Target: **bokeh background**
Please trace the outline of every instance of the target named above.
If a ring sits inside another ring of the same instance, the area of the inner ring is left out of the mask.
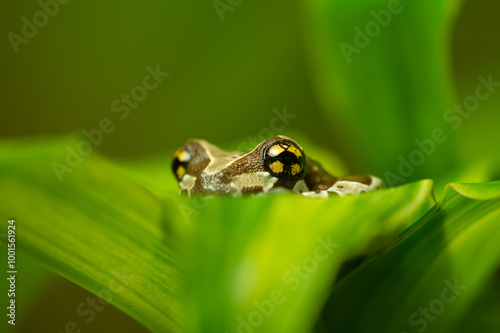
[[[36,0],[0,3],[0,30],[4,35],[1,46],[0,77],[2,86],[0,104],[0,140],[64,135],[97,128],[102,118],[111,118],[116,127],[95,149],[101,154],[118,161],[171,153],[190,137],[204,138],[223,147],[235,149],[250,136],[258,136],[275,115],[272,109],[285,109],[295,116],[282,133],[299,133],[314,142],[337,153],[352,172],[367,172],[382,175],[388,166],[397,165],[397,152],[392,160],[363,164],[364,157],[383,148],[370,146],[368,138],[342,122],[342,110],[325,103],[318,90],[318,71],[312,43],[315,39],[310,15],[305,14],[305,1],[242,1],[221,19],[210,0],[185,2],[179,1],[71,1],[59,7],[58,13],[16,52],[7,38],[10,31],[20,35],[24,17],[30,18],[41,9]],[[463,1],[448,39],[449,61],[446,65],[454,89],[450,107],[475,91],[478,75],[491,75],[500,82],[500,47],[498,43],[500,3],[492,0]],[[24,274],[19,276],[19,299],[25,303],[19,310],[18,332],[62,330],[65,323],[75,316],[74,308],[91,294],[63,279],[52,274],[27,258],[19,256]],[[488,160],[494,177],[499,175],[500,155],[495,150],[500,138],[500,91],[482,103],[453,135],[452,151],[442,152],[458,163]],[[143,81],[147,66],[158,66],[170,75],[121,121],[110,105]],[[140,326],[109,305],[84,331],[108,332],[110,327],[139,330]],[[423,168],[407,179],[433,178],[432,168]],[[339,122],[332,122],[324,113],[339,114]],[[360,90],[358,98],[363,99],[366,92]],[[384,110],[370,110],[375,116]]]

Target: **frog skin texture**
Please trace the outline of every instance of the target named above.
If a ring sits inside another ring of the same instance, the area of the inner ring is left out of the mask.
[[[228,194],[235,196],[246,194],[293,192],[310,197],[320,197],[356,195],[382,188],[382,182],[379,178],[369,175],[346,176],[339,178],[331,175],[317,162],[304,154],[304,150],[299,143],[290,137],[279,135],[270,138],[262,142],[254,149],[248,153],[236,152],[227,152],[203,140],[190,140],[182,147],[177,150],[172,161],[172,170],[179,184],[181,194],[201,194],[205,195]]]

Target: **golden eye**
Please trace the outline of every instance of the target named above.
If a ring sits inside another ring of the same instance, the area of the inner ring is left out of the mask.
[[[175,153],[172,162],[172,170],[177,180],[180,181],[186,173],[187,169],[187,163],[191,160],[191,156],[189,152],[184,149],[181,148]]]
[[[304,155],[301,149],[293,143],[288,141],[282,141],[275,143],[266,149],[265,153],[264,162],[266,169],[274,176],[284,180],[295,180],[300,178],[304,172],[305,160]]]

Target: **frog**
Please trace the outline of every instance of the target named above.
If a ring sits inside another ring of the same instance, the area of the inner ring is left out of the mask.
[[[376,190],[383,187],[383,181],[379,178],[368,174],[360,175],[350,175],[339,177],[334,176],[324,169],[321,164],[304,153],[304,148],[295,140],[283,134],[266,139],[249,152],[226,151],[204,140],[192,139],[176,151],[171,162],[172,171],[179,185],[180,194],[213,196],[218,194],[225,195],[240,196],[248,194],[261,195],[292,192],[303,196],[325,198],[336,196],[358,195]]]

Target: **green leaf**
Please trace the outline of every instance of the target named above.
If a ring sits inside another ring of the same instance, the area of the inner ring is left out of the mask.
[[[477,316],[478,312],[474,307],[475,303],[484,308],[498,308],[498,298],[484,296],[490,293],[498,293],[498,277],[493,277],[500,265],[500,247],[498,243],[500,232],[498,225],[500,218],[500,182],[480,184],[450,184],[442,202],[422,219],[423,226],[408,239],[390,252],[358,269],[335,288],[323,313],[323,323],[329,331],[372,332],[412,332],[416,331],[437,332],[476,332],[478,326],[469,326],[469,331],[460,326],[463,318],[478,325],[488,323],[488,331],[494,332],[500,330],[500,322],[492,312],[483,312],[482,317]],[[469,316],[469,311],[477,315]]]
[[[323,299],[344,261],[360,255],[371,255],[391,244],[392,239],[418,219],[434,205],[431,181],[422,181],[397,188],[389,189],[355,197],[334,197],[324,200],[285,195],[261,197],[194,199],[184,201],[186,215],[190,223],[186,225],[184,219],[179,220],[185,235],[186,262],[190,286],[191,332],[222,332],[249,331],[258,327],[258,332],[304,332],[311,328],[321,308]]]
[[[133,317],[151,330],[158,332],[181,332],[184,320],[183,295],[183,279],[178,258],[169,240],[171,234],[166,227],[163,202],[148,189],[123,176],[117,168],[95,155],[83,156],[80,161],[73,155],[72,172],[63,174],[62,183],[58,179],[52,167],[53,162],[67,163],[67,149],[75,149],[81,141],[70,139],[64,141],[44,141],[38,144],[4,144],[0,152],[0,167],[2,171],[0,182],[0,192],[5,194],[0,209],[1,218],[16,218],[17,249],[37,259],[50,269],[105,299]]]
[[[316,85],[315,89],[333,129],[349,143],[352,164],[359,167],[368,164],[374,173],[383,175],[387,170],[396,174],[400,163],[399,155],[408,160],[412,152],[421,151],[424,155],[420,158],[414,157],[416,170],[399,175],[408,180],[434,176],[454,165],[453,146],[453,133],[448,122],[443,119],[445,112],[453,106],[449,66],[449,38],[453,20],[456,15],[460,1],[454,0],[393,1],[383,0],[361,0],[355,1],[329,0],[325,1],[304,1],[309,46]],[[436,128],[448,133],[445,141],[433,142],[433,132]],[[426,142],[427,149],[422,149],[414,141]]]
[[[477,183],[486,182],[495,179],[494,174],[494,164],[483,161],[478,161],[468,165],[458,164],[455,168],[448,171],[440,177],[434,181],[435,197],[440,199],[443,197],[445,189],[450,183]]]

